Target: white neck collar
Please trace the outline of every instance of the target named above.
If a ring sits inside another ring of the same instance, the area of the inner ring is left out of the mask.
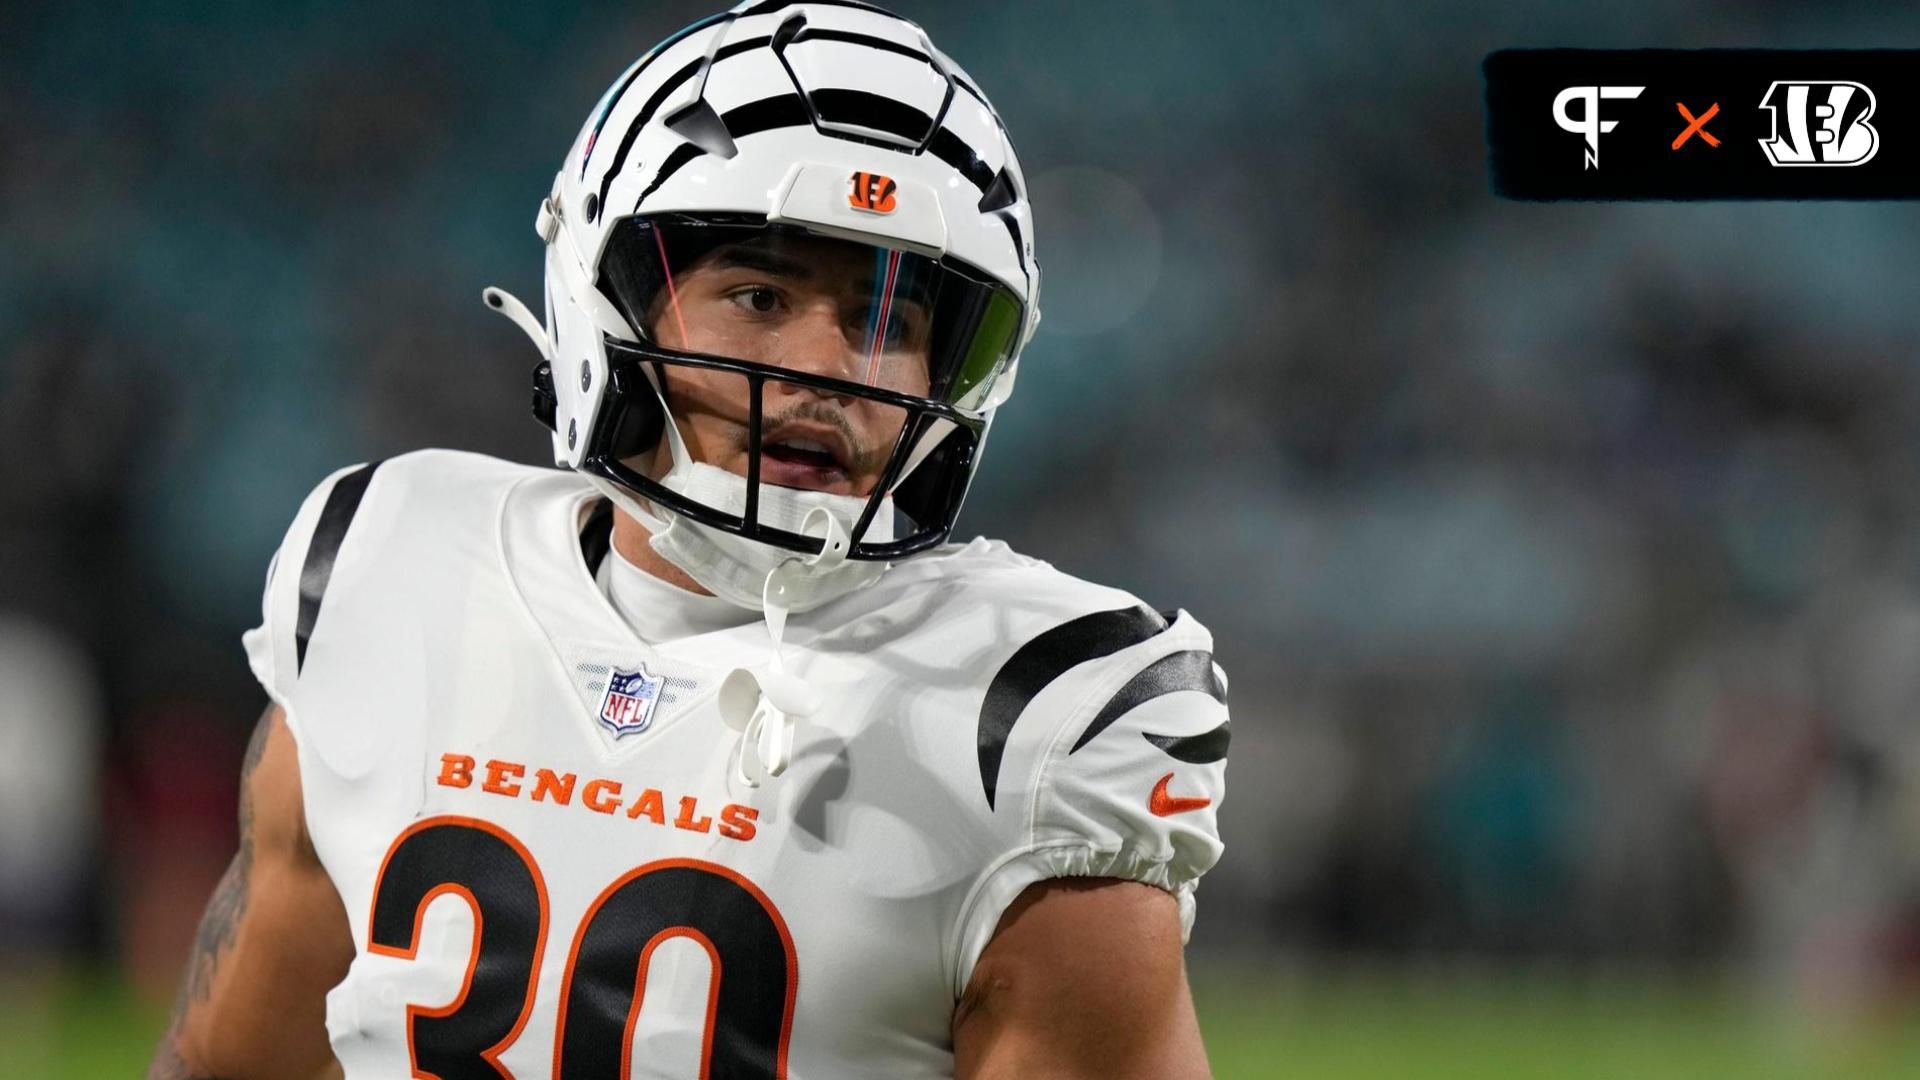
[[[741,626],[759,620],[760,614],[717,596],[698,594],[664,580],[632,563],[611,545],[596,574],[596,581],[621,619],[647,644],[656,646],[680,639]]]

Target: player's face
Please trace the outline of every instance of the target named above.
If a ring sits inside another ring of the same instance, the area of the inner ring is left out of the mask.
[[[876,261],[873,248],[814,237],[775,234],[717,249],[673,276],[673,289],[661,289],[648,316],[656,340],[668,348],[750,361],[921,396],[927,394],[931,310],[925,300],[905,292],[883,302],[875,291]],[[760,476],[765,483],[856,496],[871,494],[906,421],[906,410],[857,396],[832,394],[770,378],[764,388]],[[749,443],[749,386],[740,375],[666,364],[666,396],[692,458],[745,477],[753,448]],[[671,460],[664,446],[655,449],[650,475],[661,476]]]

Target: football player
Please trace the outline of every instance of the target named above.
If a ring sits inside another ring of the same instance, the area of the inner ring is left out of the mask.
[[[1182,964],[1196,881],[1215,861],[1228,729],[1225,686],[1203,627],[984,540],[946,543],[989,429],[1037,322],[1038,275],[1026,186],[999,117],[976,85],[913,24],[864,4],[749,2],[680,31],[621,74],[587,120],[536,215],[545,254],[545,321],[497,289],[485,301],[520,324],[540,351],[533,410],[551,429],[558,471],[433,450],[338,471],[299,510],[268,574],[261,625],[245,636],[249,662],[272,700],[246,755],[240,850],[209,906],[153,1077],[543,1077],[1200,1077],[1208,1072]]]

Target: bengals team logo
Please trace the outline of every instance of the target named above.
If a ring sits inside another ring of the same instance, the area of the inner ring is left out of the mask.
[[[1758,106],[1770,115],[1771,135],[1759,143],[1772,166],[1852,166],[1864,164],[1875,156],[1878,148],[1878,131],[1868,122],[1876,110],[1873,92],[1862,83],[1849,81],[1773,82]]]
[[[893,179],[882,174],[860,171],[852,173],[849,203],[852,208],[870,213],[885,214],[893,212],[896,206],[895,192],[898,186]]]

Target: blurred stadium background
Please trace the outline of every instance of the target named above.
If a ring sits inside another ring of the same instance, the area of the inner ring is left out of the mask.
[[[1019,140],[1037,203],[1046,320],[961,525],[1210,622],[1233,685],[1236,730],[1223,864],[1206,880],[1190,958],[1220,1077],[1920,1077],[1920,213],[1898,204],[1522,205],[1491,198],[1483,161],[1478,61],[1505,45],[1861,47],[1920,44],[1920,14],[1893,5],[1621,0],[1600,11],[1550,3],[900,3],[990,90]],[[533,210],[583,113],[628,61],[705,4],[144,3],[9,0],[0,26],[0,1043],[9,1077],[137,1076],[161,1021],[201,903],[231,850],[241,742],[262,703],[238,648],[271,550],[302,494],[332,467],[431,444],[539,461],[547,444],[527,413],[528,345],[478,302],[485,283],[539,294]]]

